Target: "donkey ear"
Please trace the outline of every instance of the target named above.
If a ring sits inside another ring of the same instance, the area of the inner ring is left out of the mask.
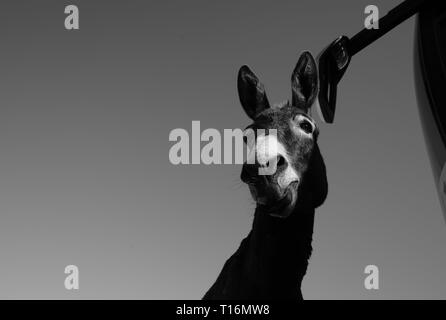
[[[296,65],[291,77],[292,87],[292,105],[303,108],[307,111],[312,105],[318,93],[318,81],[317,66],[315,61],[313,57],[310,52],[306,51],[301,54],[301,55]]]
[[[308,189],[311,195],[312,203],[313,207],[316,208],[320,206],[325,200],[327,196],[328,190],[328,185],[327,180],[326,169],[324,161],[317,143],[314,146],[314,147],[307,172],[305,174],[305,178]]]
[[[249,117],[254,120],[259,113],[266,109],[270,107],[265,91],[263,84],[262,84],[251,70],[246,66],[242,66],[239,71],[238,76],[237,84],[240,101],[243,108]]]

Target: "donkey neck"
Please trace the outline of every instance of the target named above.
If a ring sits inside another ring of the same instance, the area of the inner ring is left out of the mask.
[[[312,239],[314,220],[314,208],[300,205],[298,205],[290,216],[284,219],[273,217],[267,213],[260,207],[256,208],[252,229],[248,239],[249,254],[247,266],[248,270],[256,270],[255,278],[262,283],[258,287],[267,288],[275,297],[292,298],[302,298],[300,288],[302,280],[306,272],[312,249],[311,243]]]

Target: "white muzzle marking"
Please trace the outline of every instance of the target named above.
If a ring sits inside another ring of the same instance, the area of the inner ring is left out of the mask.
[[[255,163],[255,159],[259,164],[259,175],[272,175],[276,173],[277,169],[277,160],[278,156],[282,156],[285,160],[287,166],[285,170],[278,175],[277,180],[280,187],[284,188],[288,187],[290,183],[299,180],[298,174],[290,164],[291,163],[290,158],[284,146],[277,138],[277,134],[274,134],[273,130],[269,130],[269,135],[259,135],[256,140],[255,148],[249,148],[247,160],[248,163]]]

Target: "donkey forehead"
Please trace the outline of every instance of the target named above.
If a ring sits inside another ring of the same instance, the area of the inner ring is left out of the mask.
[[[294,119],[298,115],[302,115],[302,117],[308,120],[312,123],[315,128],[317,127],[315,121],[302,109],[298,107],[292,106],[287,104],[285,105],[279,105],[265,110],[258,115],[255,120],[254,125],[261,128],[274,128],[279,131],[289,126],[290,120]]]
[[[257,116],[254,122],[250,127],[255,130],[257,138],[271,134],[271,129],[274,129],[273,135],[276,135],[277,142],[269,140],[272,138],[259,139],[260,144],[256,144],[256,148],[262,150],[262,146],[270,142],[274,142],[270,145],[277,146],[277,150],[271,149],[272,152],[266,152],[265,157],[271,156],[275,153],[282,155],[288,154],[287,160],[298,159],[311,150],[311,147],[318,137],[318,129],[314,120],[302,109],[288,105],[272,108],[263,112]],[[314,130],[312,134],[305,134],[295,127],[304,119],[312,123]],[[265,130],[257,130],[259,129],[267,129]]]

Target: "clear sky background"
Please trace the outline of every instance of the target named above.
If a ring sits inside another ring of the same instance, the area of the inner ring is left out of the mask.
[[[191,120],[200,120],[202,128],[243,128],[250,123],[239,104],[236,89],[236,75],[240,66],[247,63],[264,83],[271,101],[278,102],[290,98],[290,74],[302,50],[309,50],[316,54],[339,35],[352,35],[363,28],[364,9],[370,2],[361,0],[225,1],[55,1],[8,0],[0,3],[0,153],[0,298],[80,298],[199,299],[214,282],[223,265],[250,230],[254,206],[246,187],[239,182],[240,165],[202,166],[173,166],[169,161],[169,132],[176,128],[191,129]],[[302,287],[305,299],[365,299],[446,298],[446,229],[427,156],[417,110],[413,76],[414,19],[409,20],[354,58],[340,86],[335,125],[320,125],[320,148],[326,160],[330,191],[326,202],[316,213],[312,259]],[[64,6],[76,3],[80,11],[80,31],[64,30]],[[80,291],[64,290],[64,268],[71,263],[80,267]],[[364,290],[364,268],[373,263],[380,269],[380,290]],[[383,14],[401,1],[375,1]]]

